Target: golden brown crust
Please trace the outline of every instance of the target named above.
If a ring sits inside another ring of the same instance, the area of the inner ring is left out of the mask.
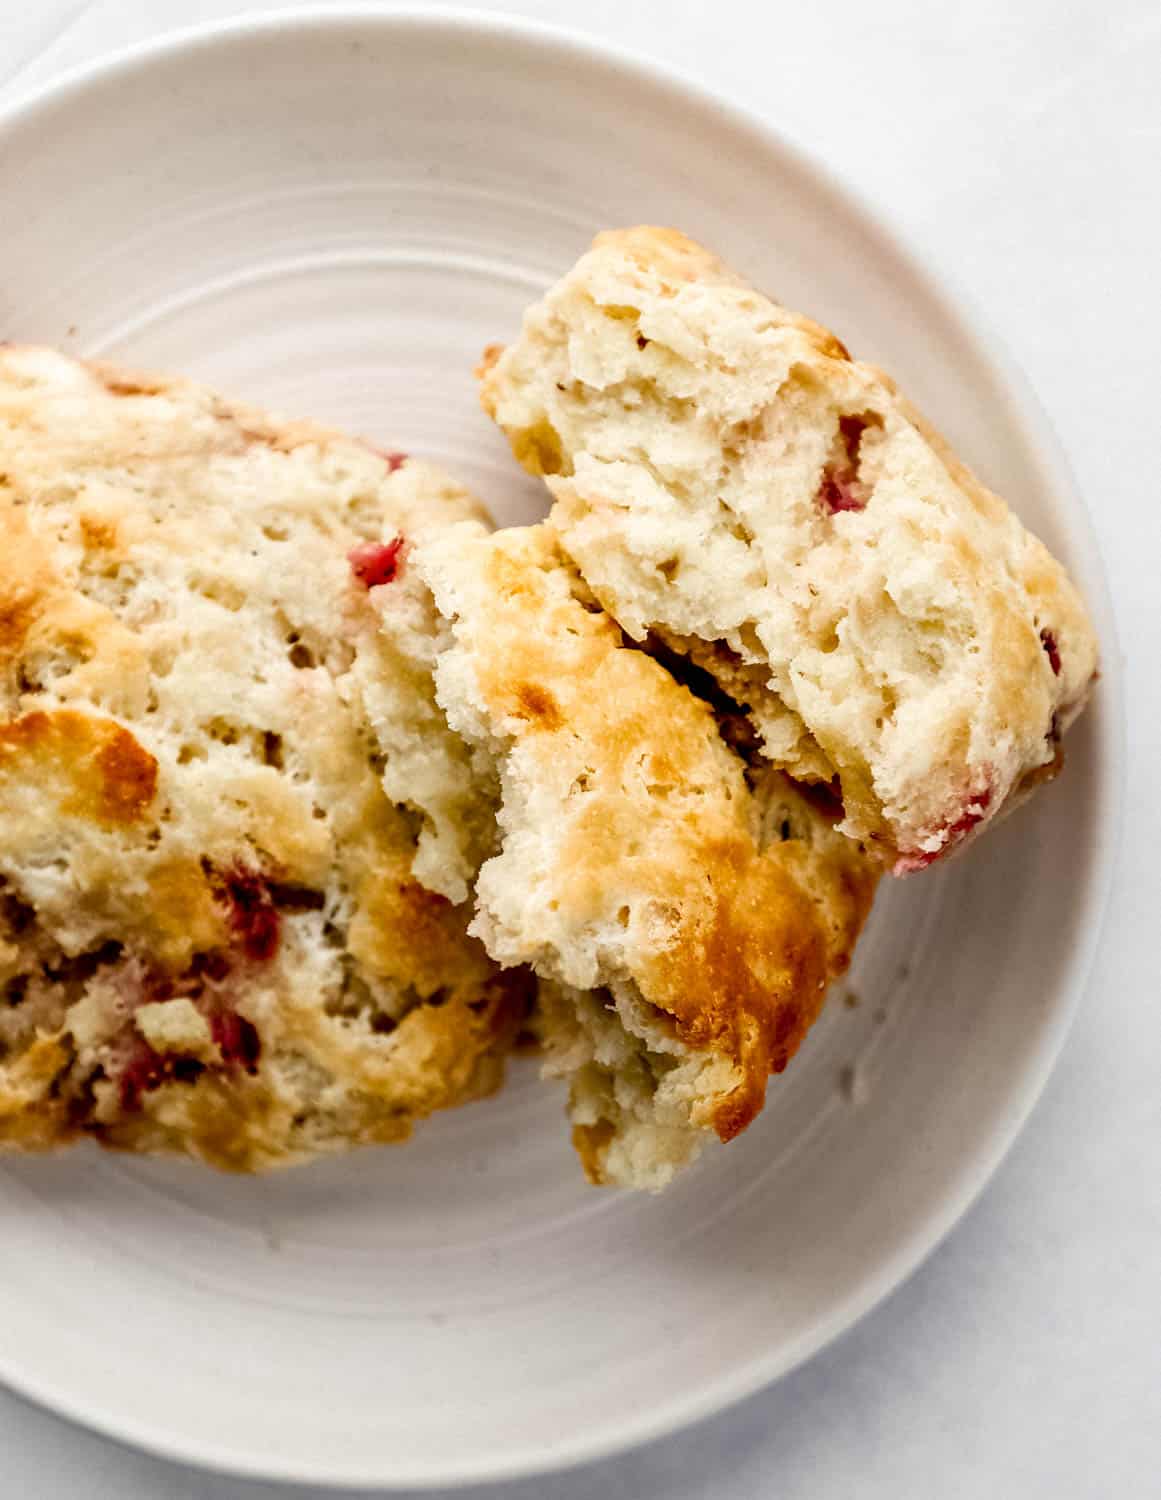
[[[78,1133],[69,1121],[64,1098],[51,1094],[52,1085],[68,1066],[71,1053],[59,1035],[36,1037],[21,1056],[6,1066],[0,1093],[0,1148],[11,1147],[26,1150],[45,1150],[74,1139]]]
[[[747,858],[737,848],[720,851],[710,866],[716,899],[703,924],[681,933],[678,942],[652,965],[642,989],[652,1001],[676,1016],[678,1036],[693,1049],[715,1051],[738,1063],[746,1084],[715,1109],[714,1126],[721,1139],[729,1140],[754,1118],[764,1101],[766,1076],[784,1069],[820,1009],[829,977],[824,930],[808,898],[781,867]],[[686,976],[697,977],[692,988]]]
[[[552,857],[536,870],[485,871],[479,895],[486,910],[494,883],[536,881],[544,917],[576,940],[599,933],[598,944],[622,943],[606,979],[629,981],[654,1016],[686,1049],[730,1064],[730,1084],[704,1101],[700,1121],[729,1140],[761,1109],[768,1075],[784,1068],[819,1012],[829,980],[844,969],[874,893],[876,871],[849,842],[835,836],[814,847],[799,839],[762,845],[741,762],[722,742],[713,713],[648,655],[627,645],[614,621],[576,598],[580,583],[546,526],[504,532],[462,545],[478,549],[482,578],[473,602],[457,609],[453,590],[440,587],[440,566],[432,555],[457,544],[437,539],[420,559],[470,658],[486,721],[509,742],[507,782],[528,785],[527,797],[554,823]],[[580,1139],[591,1176],[602,1148],[600,1131]],[[550,815],[547,787],[567,789]],[[509,806],[500,819],[513,827],[518,814]],[[559,962],[544,971],[561,978]]]
[[[126,729],[110,720],[100,719],[72,710],[34,711],[0,727],[0,797],[16,782],[37,783],[42,790],[51,787],[61,814],[110,825],[138,822],[153,801],[157,786],[157,762]]]
[[[41,608],[51,574],[45,549],[36,542],[29,530],[24,510],[0,495],[0,533],[4,540],[4,566],[0,573],[0,666],[20,651]]]
[[[615,1134],[614,1126],[606,1119],[593,1124],[578,1124],[573,1126],[571,1134],[572,1143],[587,1179],[594,1186],[605,1185],[604,1161]]]
[[[481,357],[473,372],[477,379],[482,380],[500,358],[504,351],[504,345],[496,343],[486,346],[482,353]],[[481,400],[485,394],[485,388],[481,387]]]

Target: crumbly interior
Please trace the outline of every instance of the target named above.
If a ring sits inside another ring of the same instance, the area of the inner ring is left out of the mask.
[[[552,522],[591,590],[633,640],[659,639],[712,671],[747,710],[769,760],[803,780],[839,778],[846,834],[882,852],[901,871],[920,867],[957,845],[999,812],[1011,796],[1058,764],[1060,735],[1084,701],[1096,667],[1096,643],[1082,602],[1063,570],[999,499],[981,485],[880,372],[855,361],[828,331],[779,307],[680,234],[645,228],[599,235],[591,252],[526,315],[518,342],[485,358],[481,396],[527,469],[545,475],[555,498]]]
[[[536,1014],[536,1029],[544,1049],[544,1075],[568,1082],[573,1144],[590,1181],[657,1192],[666,1187],[680,1169],[697,1158],[708,1136],[693,1124],[699,1101],[734,1084],[734,1072],[725,1060],[675,1047],[671,1035],[637,1002],[623,995],[619,1004],[608,991],[582,991],[543,982]]]
[[[402,1139],[419,1117],[497,1086],[504,1052],[530,999],[526,975],[501,975],[467,930],[465,867],[453,825],[478,826],[465,748],[433,733],[434,706],[387,651],[371,601],[406,560],[400,539],[479,511],[464,492],[427,467],[309,425],[279,422],[195,386],[80,364],[41,349],[0,350],[0,1055],[0,1145],[45,1146],[86,1134],[128,1149],[185,1151],[220,1166],[249,1169],[290,1163],[361,1142]],[[405,769],[439,813],[426,825],[392,799],[392,780]]]
[[[596,602],[546,526],[496,533],[465,523],[428,536],[412,550],[404,576],[374,596],[392,647],[431,664],[436,703],[495,787],[496,848],[463,849],[468,862],[478,861],[473,931],[500,964],[529,964],[548,984],[538,1015],[550,1072],[569,1078],[574,1138],[592,1180],[660,1188],[711,1132],[729,1140],[760,1110],[769,1075],[785,1066],[817,1013],[830,978],[844,969],[874,890],[874,868],[776,772],[750,776],[711,709],[647,653],[632,646]],[[407,799],[425,819],[434,819],[418,785]],[[427,610],[427,645],[416,628]]]

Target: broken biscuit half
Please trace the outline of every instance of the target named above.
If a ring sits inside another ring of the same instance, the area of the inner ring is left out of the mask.
[[[1098,663],[1094,633],[1082,600],[1065,571],[1000,498],[982,484],[883,373],[852,358],[834,334],[766,297],[701,246],[674,230],[643,227],[608,232],[525,316],[521,333],[509,348],[488,350],[481,371],[481,398],[526,469],[544,476],[555,500],[551,517],[563,547],[596,597],[632,639],[678,653],[709,673],[747,715],[767,760],[801,780],[832,784],[844,808],[840,828],[901,873],[919,870],[965,843],[1061,765],[1061,738],[1086,701]]]

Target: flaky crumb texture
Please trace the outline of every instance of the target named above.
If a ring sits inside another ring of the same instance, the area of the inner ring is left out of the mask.
[[[45,1147],[87,1135],[123,1149],[185,1152],[221,1167],[253,1170],[307,1159],[362,1142],[400,1140],[430,1111],[484,1094],[499,1084],[504,1054],[530,998],[526,975],[500,974],[468,927],[457,819],[469,804],[467,755],[449,741],[425,788],[443,818],[424,827],[384,789],[389,758],[413,756],[434,711],[385,654],[371,601],[407,566],[407,549],[430,527],[479,513],[469,497],[430,468],[308,424],[277,421],[191,384],[82,364],[38,348],[0,348],[0,1031],[0,1146]]]
[[[802,780],[837,781],[844,808],[843,831],[906,873],[960,846],[1061,764],[1060,736],[1085,702],[1096,668],[1096,641],[1083,603],[1062,568],[998,498],[978,482],[882,372],[852,359],[835,335],[757,292],[707,251],[673,230],[642,228],[600,234],[591,251],[528,313],[516,344],[487,352],[482,369],[482,398],[526,468],[544,475],[555,497],[552,522],[591,590],[633,639],[658,639],[707,668],[746,710],[768,760]]]

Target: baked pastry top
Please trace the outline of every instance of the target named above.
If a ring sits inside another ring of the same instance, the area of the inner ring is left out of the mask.
[[[34,348],[0,347],[0,1124],[0,1146],[43,1147],[88,1135],[120,1148],[185,1152],[229,1169],[269,1168],[363,1142],[401,1140],[418,1118],[496,1087],[507,1048],[531,1000],[527,974],[501,974],[467,930],[468,910],[415,879],[416,820],[386,795],[375,723],[400,745],[423,735],[423,706],[390,680],[370,596],[399,566],[398,537],[480,512],[464,492],[430,468],[308,424],[280,422],[188,382],[136,375]]]

